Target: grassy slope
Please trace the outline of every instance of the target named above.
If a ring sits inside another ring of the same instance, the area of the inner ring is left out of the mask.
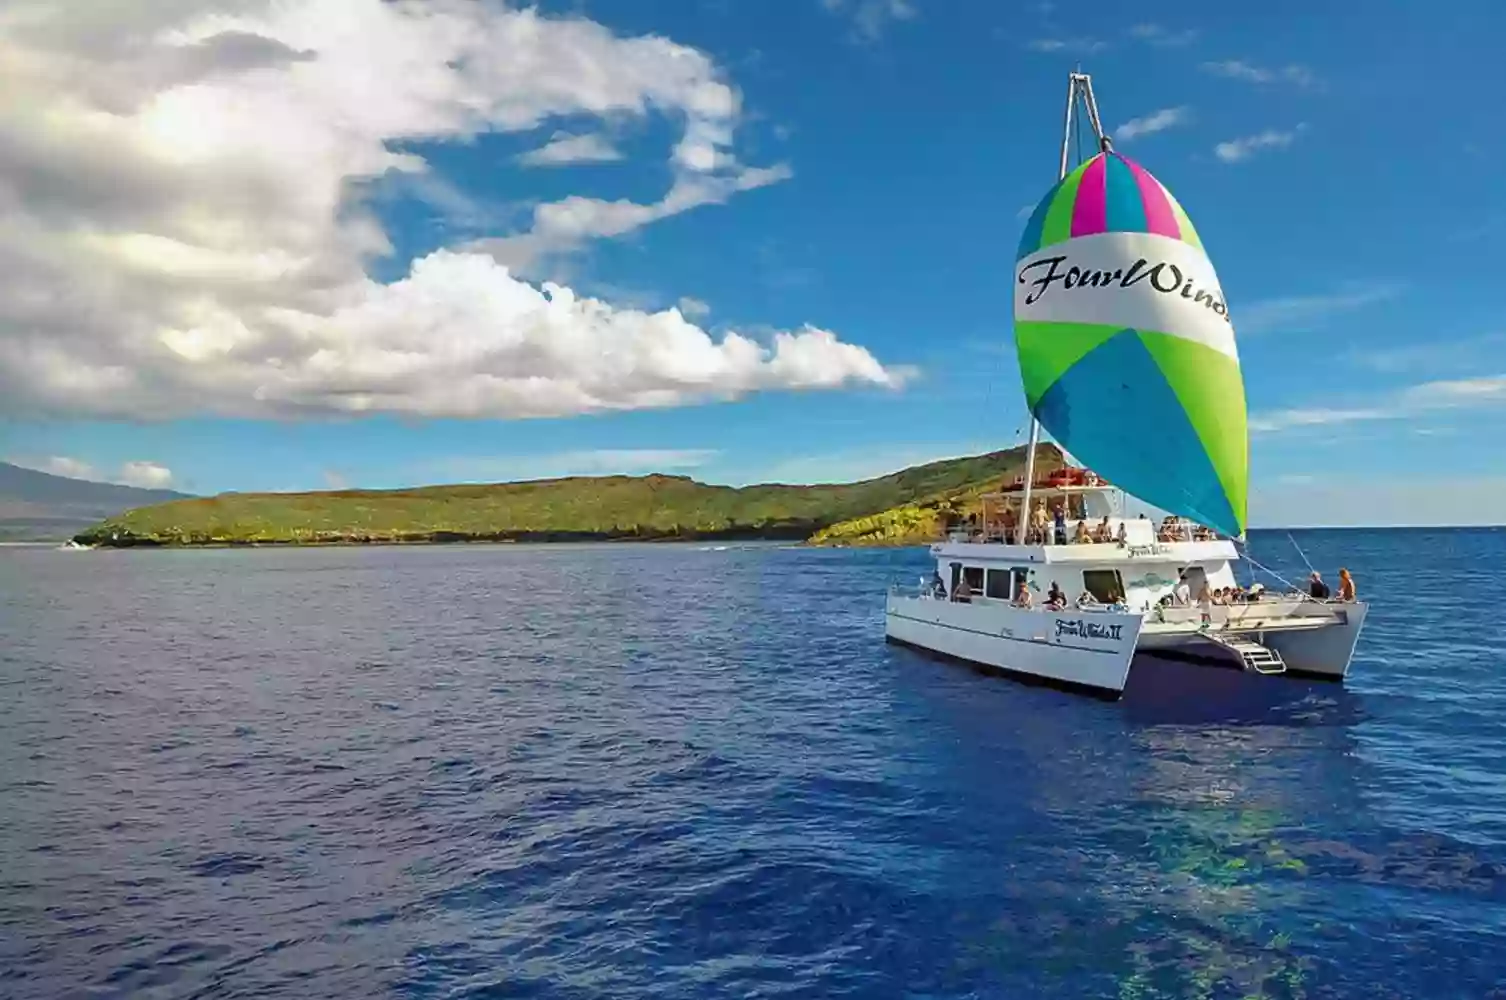
[[[896,541],[900,538],[871,539],[839,523],[914,505],[927,510],[954,498],[973,496],[1017,474],[1024,464],[1023,447],[981,456],[932,463],[861,483],[811,486],[763,485],[736,488],[701,484],[687,478],[666,476],[573,478],[494,485],[457,485],[386,491],[346,491],[291,494],[230,494],[139,508],[108,519],[76,537],[89,544],[243,544],[503,540],[576,540],[654,538],[805,538],[829,528],[838,534],[819,538],[826,542]],[[1053,446],[1044,445],[1040,457],[1044,462],[1060,459]]]

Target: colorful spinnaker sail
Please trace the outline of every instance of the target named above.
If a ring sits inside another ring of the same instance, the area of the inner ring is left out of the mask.
[[[1186,213],[1168,191],[1141,166],[1110,150],[1085,162],[1047,193],[1028,221],[1017,255],[1014,312],[1018,357],[1028,406],[1043,427],[1069,452],[1127,493],[1171,513],[1191,518],[1230,536],[1243,537],[1247,512],[1248,448],[1246,401],[1233,330],[1217,276]]]

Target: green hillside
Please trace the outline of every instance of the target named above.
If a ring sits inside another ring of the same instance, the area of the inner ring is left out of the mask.
[[[937,522],[938,511],[967,508],[970,499],[1023,471],[1024,447],[977,456],[931,463],[863,482],[833,485],[758,485],[737,488],[702,484],[676,475],[582,477],[503,484],[435,486],[401,490],[239,494],[182,500],[135,509],[107,519],[76,536],[81,543],[111,545],[329,544],[474,541],[555,541],[697,539],[791,539],[843,544],[916,541]],[[1050,444],[1040,446],[1038,461],[1044,469],[1060,465],[1060,453]]]

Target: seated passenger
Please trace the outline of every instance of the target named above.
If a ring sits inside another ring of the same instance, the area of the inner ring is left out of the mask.
[[[1024,580],[1022,580],[1016,593],[1013,603],[1016,607],[1029,608],[1033,606],[1033,599],[1027,584]]]
[[[1094,541],[1100,543],[1109,543],[1112,539],[1113,535],[1108,516],[1104,516],[1101,521],[1094,529]]]
[[[1072,540],[1073,544],[1083,544],[1088,543],[1092,541],[1084,520],[1078,520]]]
[[[1312,598],[1319,600],[1326,600],[1330,598],[1331,592],[1327,584],[1322,580],[1319,571],[1313,570],[1310,575],[1309,594]]]
[[[1080,609],[1092,608],[1098,606],[1099,603],[1095,595],[1090,591],[1085,589],[1076,600],[1076,607]]]
[[[1057,582],[1053,581],[1047,595],[1046,606],[1051,609],[1058,610],[1065,608],[1067,601],[1066,595],[1060,588]]]
[[[1120,547],[1127,545],[1127,534],[1125,522],[1121,520],[1116,531],[1115,540]]]
[[[969,603],[972,595],[972,591],[964,575],[959,580],[953,592],[952,600],[956,602]]]
[[[1338,600],[1342,602],[1351,603],[1356,601],[1356,591],[1353,579],[1347,568],[1341,568],[1339,572],[1339,589]]]

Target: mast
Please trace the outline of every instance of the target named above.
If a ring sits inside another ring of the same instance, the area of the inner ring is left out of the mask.
[[[1063,135],[1059,162],[1058,183],[1065,179],[1068,173],[1074,113],[1077,102],[1081,99],[1100,151],[1107,152],[1112,144],[1109,137],[1104,134],[1089,75],[1075,71],[1069,74],[1069,91],[1064,114]],[[1020,545],[1027,532],[1031,511],[1030,505],[1038,443],[1040,434],[1040,424],[1032,410],[1025,477],[1020,516],[1017,521],[1015,542]]]

